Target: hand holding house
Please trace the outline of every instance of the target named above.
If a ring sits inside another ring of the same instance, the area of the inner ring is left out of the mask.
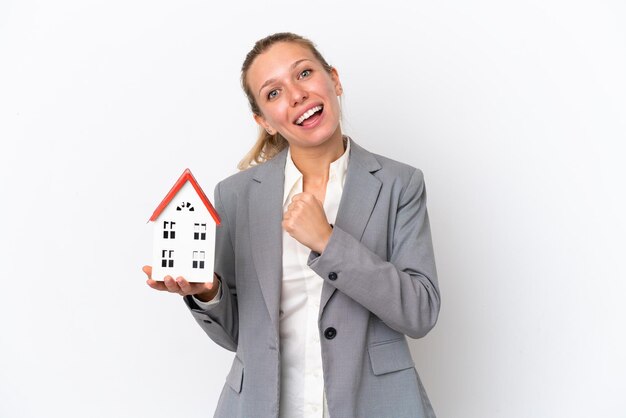
[[[156,209],[149,221],[153,222],[153,256],[152,279],[162,282],[165,276],[177,277],[181,276],[190,282],[207,282],[213,280],[213,267],[215,248],[215,229],[221,222],[217,212],[189,169],[186,169]]]

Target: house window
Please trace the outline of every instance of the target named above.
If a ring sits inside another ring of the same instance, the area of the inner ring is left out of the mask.
[[[162,261],[161,266],[165,268],[166,267],[172,268],[174,265],[174,261],[173,257],[174,251],[172,250],[162,250]]]
[[[205,261],[205,252],[203,251],[193,251],[193,256],[192,267],[195,269],[204,269]]]
[[[175,232],[174,228],[176,223],[174,222],[164,221],[163,232],[163,238],[166,239],[174,239],[175,237]]]
[[[186,210],[190,211],[194,211],[194,207],[188,202],[181,202],[181,204],[175,209],[178,211]]]
[[[194,240],[206,240],[206,223],[194,223]]]

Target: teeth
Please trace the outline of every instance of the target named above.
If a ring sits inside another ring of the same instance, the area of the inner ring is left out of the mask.
[[[299,125],[305,120],[307,119],[315,113],[321,110],[323,106],[317,106],[312,108],[306,112],[296,120],[296,124]]]

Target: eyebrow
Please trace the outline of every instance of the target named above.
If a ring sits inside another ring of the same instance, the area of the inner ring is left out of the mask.
[[[276,81],[276,80],[277,79],[274,78],[266,80],[260,88],[258,92],[259,96],[264,87],[265,88],[268,85]],[[304,61],[311,61],[310,59],[304,58],[296,61],[291,65],[290,70],[293,70],[299,64]]]

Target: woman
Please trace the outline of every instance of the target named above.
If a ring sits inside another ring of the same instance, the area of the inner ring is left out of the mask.
[[[261,132],[259,141],[239,166],[247,169],[220,182],[214,192],[215,206],[223,221],[216,233],[215,276],[214,283],[188,283],[183,277],[157,282],[150,278],[150,267],[144,267],[150,287],[182,295],[192,314],[211,339],[236,354],[217,407],[215,417],[332,417],[399,418],[435,416],[413,364],[405,336],[421,338],[435,325],[439,312],[440,300],[429,227],[422,171],[367,151],[341,132],[339,99],[342,89],[337,70],[328,64],[310,41],[292,33],[277,33],[257,42],[242,66],[242,84]]]

